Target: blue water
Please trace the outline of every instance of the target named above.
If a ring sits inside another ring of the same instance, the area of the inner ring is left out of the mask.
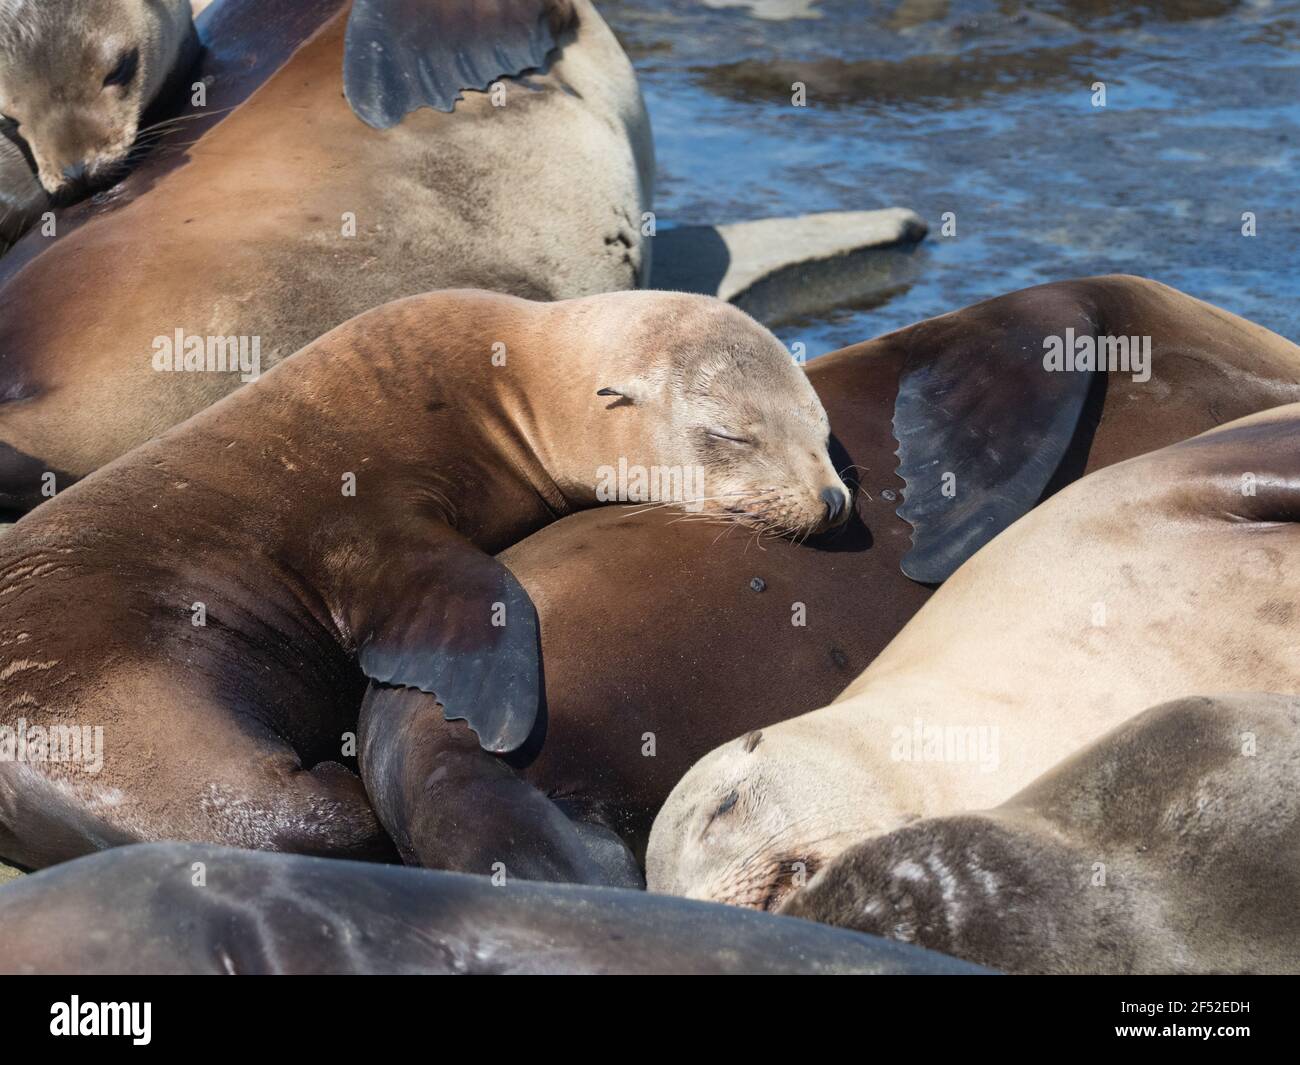
[[[910,206],[931,224],[915,283],[882,306],[844,311],[775,328],[786,342],[802,340],[813,355],[1012,289],[1056,279],[1119,271],[1152,276],[1300,341],[1300,209],[1296,203],[1300,140],[1300,1],[1171,0],[1151,3],[990,0],[629,0],[599,4],[634,59],[654,124],[660,166],[656,208],[661,225],[725,222],[814,211]],[[792,107],[789,87],[795,79],[807,85],[808,107]],[[939,233],[944,212],[956,214],[956,237]],[[1242,213],[1255,213],[1257,236],[1242,236]],[[1105,83],[1106,107],[1094,107],[1092,84]],[[817,17],[780,17],[782,8]]]

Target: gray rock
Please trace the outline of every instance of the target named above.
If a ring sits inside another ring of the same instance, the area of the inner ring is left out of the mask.
[[[914,250],[927,233],[927,226],[915,213],[902,207],[872,211],[822,213],[713,226],[690,226],[661,231],[654,239],[652,288],[712,294],[734,303],[769,325],[847,305],[861,305],[883,298],[912,282],[920,266]]]

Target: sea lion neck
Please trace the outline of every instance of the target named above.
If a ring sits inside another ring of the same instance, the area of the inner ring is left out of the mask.
[[[608,410],[611,400],[597,395],[602,383],[629,369],[638,356],[614,342],[626,335],[619,322],[621,301],[613,297],[545,304],[478,290],[446,290],[400,300],[354,318],[275,368],[253,387],[264,393],[258,405],[302,409],[297,416],[311,421],[323,454],[327,438],[341,441],[338,461],[369,468],[388,485],[488,549],[501,550],[574,509],[594,504],[599,455],[638,456],[647,445],[641,412]],[[384,433],[358,441],[351,414],[359,409],[386,411]],[[564,324],[581,302],[596,313],[578,316],[578,329]],[[319,372],[322,362],[336,367],[329,374]]]
[[[507,356],[508,370],[495,378],[499,390],[493,394],[498,410],[509,418],[527,446],[526,452],[557,496],[552,502],[560,513],[593,505],[599,466],[620,459],[651,462],[655,439],[645,424],[649,416],[626,397],[614,394],[611,387],[634,378],[643,382],[655,375],[654,356],[645,351],[646,338],[637,336],[634,306],[643,293],[627,292],[546,304],[519,300],[511,301],[520,311],[497,329],[503,335],[513,327]]]
[[[635,454],[645,445],[639,417],[605,416],[611,400],[597,395],[605,382],[645,366],[625,341],[618,293],[590,299],[543,303],[474,290],[456,290],[418,298],[411,327],[436,345],[436,358],[409,361],[409,376],[401,379],[414,395],[428,397],[435,408],[444,403],[475,426],[476,446],[511,470],[518,485],[534,493],[553,519],[595,502],[594,487],[601,456]],[[488,504],[487,513],[496,515],[500,507]]]
[[[409,298],[357,317],[275,369],[265,382],[280,381],[276,392],[290,403],[303,375],[311,376],[311,415],[323,435],[334,430],[356,450],[350,412],[363,408],[387,411],[385,433],[365,442],[364,462],[400,492],[489,550],[502,549],[572,509],[539,448],[555,443],[544,427],[554,421],[575,354],[548,352],[549,340],[538,322],[537,303],[474,290],[451,290]],[[314,373],[310,364],[324,361],[347,366],[342,372]]]

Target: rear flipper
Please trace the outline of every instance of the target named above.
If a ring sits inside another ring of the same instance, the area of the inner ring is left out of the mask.
[[[627,847],[607,828],[570,821],[555,804],[498,757],[481,749],[475,733],[462,721],[446,721],[435,697],[413,688],[395,687],[372,682],[361,707],[359,734],[360,772],[374,808],[407,864],[517,879],[625,886],[640,874]]]

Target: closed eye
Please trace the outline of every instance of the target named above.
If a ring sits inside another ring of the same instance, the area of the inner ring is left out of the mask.
[[[122,55],[115,67],[105,76],[103,83],[104,87],[113,86],[128,86],[134,78],[137,71],[139,59],[139,49],[133,49]]]
[[[711,437],[721,439],[740,444],[748,444],[753,443],[751,439],[737,433],[727,430],[719,428],[709,428],[706,433]]]

